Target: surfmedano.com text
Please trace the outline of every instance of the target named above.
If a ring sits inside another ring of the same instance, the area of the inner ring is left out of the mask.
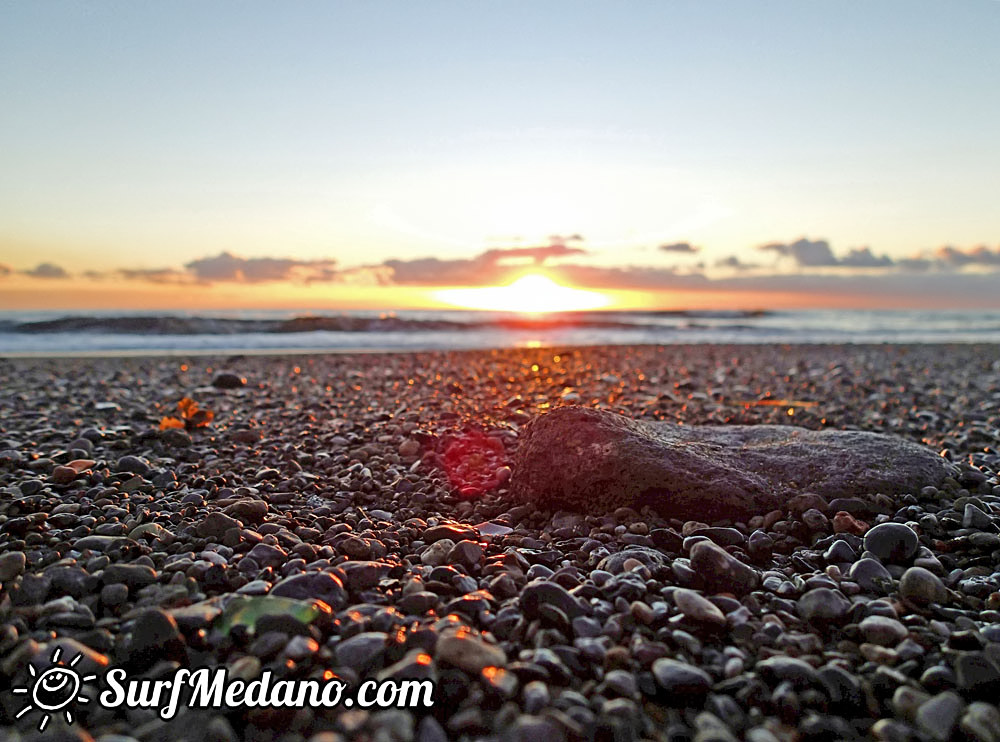
[[[163,720],[174,718],[180,706],[203,709],[248,708],[348,707],[375,708],[429,708],[433,706],[434,683],[429,680],[369,680],[360,684],[353,695],[347,695],[348,684],[336,677],[321,679],[274,679],[272,671],[265,671],[256,680],[230,679],[226,668],[188,670],[181,668],[170,677],[159,679],[127,679],[125,669],[113,669],[104,674],[104,682],[108,688],[100,694],[99,703],[106,708],[115,708],[124,705],[130,708],[156,709]]]

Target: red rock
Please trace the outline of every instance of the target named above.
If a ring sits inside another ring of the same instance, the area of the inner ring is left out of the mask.
[[[863,535],[869,528],[869,524],[863,521],[858,520],[845,511],[838,511],[833,518],[833,528],[835,533],[850,533],[856,535]]]
[[[57,484],[66,484],[74,480],[79,474],[76,470],[68,466],[56,466],[52,472],[51,477],[52,481]]]

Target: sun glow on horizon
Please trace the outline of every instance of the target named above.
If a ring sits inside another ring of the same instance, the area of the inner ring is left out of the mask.
[[[595,309],[607,306],[611,300],[602,293],[563,286],[544,275],[533,273],[522,276],[506,286],[442,290],[434,292],[434,298],[449,305],[470,309],[537,314]]]

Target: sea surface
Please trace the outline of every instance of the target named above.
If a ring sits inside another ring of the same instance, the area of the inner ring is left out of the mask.
[[[46,311],[0,312],[0,356],[29,355],[62,355],[236,353],[383,351],[594,345],[720,343],[1000,343],[1000,311],[872,311],[850,310],[776,311],[668,311],[586,312],[536,316],[466,311],[400,311],[396,312],[266,311],[249,310],[232,312],[172,313],[126,312],[99,312],[84,314]]]

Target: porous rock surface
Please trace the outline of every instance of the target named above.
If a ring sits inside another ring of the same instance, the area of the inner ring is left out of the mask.
[[[593,511],[649,505],[668,517],[708,519],[740,518],[767,512],[797,493],[812,492],[831,498],[880,493],[897,495],[940,483],[950,472],[950,464],[931,450],[897,436],[860,431],[814,430],[782,425],[725,425],[683,426],[665,422],[636,420],[603,410],[569,406],[556,409],[532,420],[524,429],[514,462],[513,493],[520,501],[546,507]]]

